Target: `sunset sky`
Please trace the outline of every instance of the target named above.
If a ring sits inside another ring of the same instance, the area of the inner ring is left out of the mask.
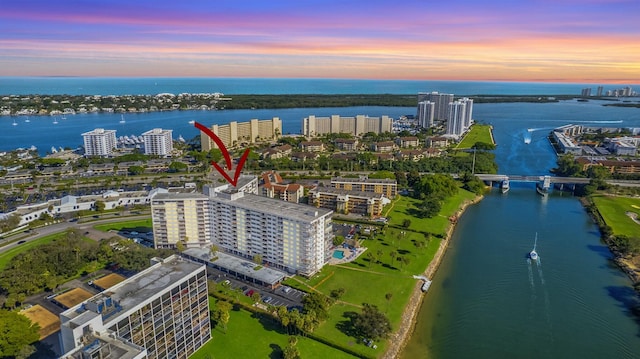
[[[640,83],[640,0],[529,0],[399,1],[379,0],[357,1],[342,0],[228,1],[194,0],[63,0],[2,1],[0,13],[0,76],[230,77],[339,78],[522,81],[615,83]]]

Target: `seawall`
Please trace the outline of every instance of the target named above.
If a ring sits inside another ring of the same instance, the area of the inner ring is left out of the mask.
[[[396,332],[391,335],[390,344],[386,352],[381,358],[386,359],[393,359],[399,356],[414,332],[418,314],[422,304],[425,294],[421,291],[422,282],[417,281],[407,305],[403,313],[400,328]],[[483,197],[479,196],[471,201],[464,201],[456,213],[450,217],[450,224],[447,229],[445,237],[440,243],[439,247],[431,262],[423,273],[424,276],[431,279],[439,266],[446,252],[454,229],[458,220],[468,206],[479,202]]]

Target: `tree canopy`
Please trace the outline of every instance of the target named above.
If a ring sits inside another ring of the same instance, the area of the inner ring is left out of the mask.
[[[26,317],[16,312],[4,310],[0,309],[0,358],[26,358],[35,350],[31,344],[39,340],[39,326],[33,323]]]
[[[361,337],[373,340],[383,339],[387,338],[392,329],[390,322],[386,315],[378,310],[377,306],[366,303],[363,303],[362,312],[354,317],[354,327],[356,331]]]

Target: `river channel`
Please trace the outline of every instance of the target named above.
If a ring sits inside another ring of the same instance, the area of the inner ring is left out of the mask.
[[[504,195],[494,188],[481,202],[468,208],[455,229],[446,254],[421,307],[414,332],[402,355],[405,359],[422,358],[638,358],[640,354],[640,322],[629,310],[639,302],[629,280],[611,261],[612,254],[600,241],[598,229],[586,214],[578,200],[569,193],[553,192],[546,199],[536,193],[533,184],[512,184],[511,190]],[[639,111],[621,111],[592,104],[565,103],[543,107],[527,104],[506,104],[491,106],[492,114],[480,105],[474,114],[494,126],[494,135],[498,146],[496,158],[502,174],[544,174],[555,165],[555,155],[545,138],[549,128],[581,120],[588,126],[615,127],[640,126]],[[534,244],[535,233],[540,262],[532,262],[526,257]],[[531,142],[527,145],[523,139],[531,135]]]

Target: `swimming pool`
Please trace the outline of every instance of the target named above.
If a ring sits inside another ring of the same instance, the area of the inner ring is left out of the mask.
[[[340,250],[335,250],[333,253],[333,257],[337,259],[343,259],[344,257],[344,251]]]

